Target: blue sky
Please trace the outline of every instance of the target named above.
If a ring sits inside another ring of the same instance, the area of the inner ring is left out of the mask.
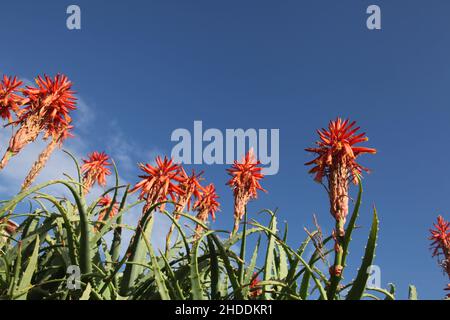
[[[205,128],[280,128],[280,171],[263,182],[269,193],[250,205],[252,213],[264,208],[279,208],[279,219],[290,223],[290,242],[295,245],[304,238],[303,226],[311,226],[312,214],[317,214],[320,223],[326,231],[332,230],[332,219],[328,210],[327,197],[321,186],[313,182],[303,164],[311,158],[303,149],[316,141],[315,130],[337,116],[348,117],[357,121],[371,138],[368,145],[378,149],[378,155],[362,157],[360,162],[374,171],[364,179],[365,192],[359,229],[354,237],[349,264],[354,269],[358,266],[370,224],[372,206],[376,204],[380,217],[380,238],[376,260],[382,271],[382,283],[394,282],[401,297],[406,297],[408,283],[415,283],[421,298],[441,298],[447,280],[429,254],[428,229],[439,213],[449,218],[450,173],[447,169],[450,153],[450,63],[450,18],[450,3],[444,0],[422,1],[411,0],[383,1],[252,1],[103,1],[39,1],[9,1],[2,4],[0,72],[31,79],[38,74],[63,72],[70,77],[82,101],[75,122],[77,137],[67,146],[80,154],[97,149],[109,152],[118,162],[124,179],[133,183],[138,172],[135,163],[142,161],[150,162],[155,154],[169,154],[174,144],[170,141],[171,132],[179,127],[192,130],[194,120],[202,120]],[[206,178],[216,184],[222,201],[222,210],[214,227],[231,227],[232,196],[226,185],[225,166],[197,167],[206,170]],[[82,9],[82,31],[69,31],[66,27],[66,6],[77,3]],[[379,4],[382,11],[382,31],[369,31],[366,27],[366,7],[371,4]],[[9,194],[21,178],[18,168],[0,177],[2,194]],[[56,155],[53,173],[63,170],[63,156]],[[21,168],[32,164],[26,160],[15,164]]]

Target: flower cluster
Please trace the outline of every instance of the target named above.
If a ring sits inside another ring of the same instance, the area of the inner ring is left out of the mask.
[[[146,204],[144,207],[144,211],[148,211],[152,205],[168,200],[168,196],[170,196],[172,200],[175,200],[175,195],[182,195],[184,192],[176,182],[180,182],[184,179],[180,176],[181,167],[173,162],[173,160],[166,157],[163,160],[159,155],[156,159],[156,165],[154,166],[150,164],[139,164],[140,169],[146,173],[145,175],[139,176],[142,180],[135,185],[130,191],[133,192],[140,190],[139,200],[145,200]],[[164,203],[160,205],[160,210],[163,211],[165,207]]]
[[[342,236],[344,232],[343,227],[348,214],[349,188],[349,180],[353,181],[356,185],[358,177],[362,172],[369,170],[356,162],[357,157],[363,154],[376,154],[376,149],[357,146],[355,145],[369,140],[364,133],[357,134],[360,128],[355,126],[356,122],[338,118],[334,121],[330,121],[328,129],[317,130],[320,140],[316,142],[317,147],[313,148],[307,148],[306,151],[311,152],[317,155],[315,159],[305,164],[314,166],[309,172],[315,175],[315,181],[322,183],[323,178],[327,178],[330,203],[330,210],[333,217],[340,222],[339,234]]]
[[[115,201],[113,205],[113,200],[107,195],[101,197],[97,204],[101,209],[98,218],[97,222],[101,222],[105,220],[105,217],[109,210],[109,219],[113,218],[118,212],[119,208],[119,204]]]
[[[108,167],[112,165],[109,161],[109,156],[103,152],[93,152],[88,155],[88,159],[83,159],[84,164],[82,165],[81,170],[83,173],[83,180],[84,192],[87,194],[95,183],[103,187],[106,185],[106,177],[112,174]]]
[[[18,94],[20,91],[20,86],[24,83],[16,78],[18,77],[9,77],[4,74],[3,79],[0,83],[0,117],[4,120],[8,120],[10,123],[13,122],[13,114],[19,115],[20,111],[20,107],[26,102],[26,99]]]
[[[75,92],[71,90],[72,84],[66,76],[58,74],[53,78],[46,75],[43,77],[39,76],[35,79],[36,87],[30,86],[20,88],[23,83],[15,77],[9,77],[5,75],[0,83],[0,117],[8,120],[9,124],[19,128],[11,136],[8,147],[0,162],[0,170],[6,167],[11,157],[16,155],[28,144],[35,141],[42,132],[44,140],[51,138],[50,143],[37,159],[23,183],[22,189],[25,189],[31,185],[46,164],[50,156],[57,146],[61,146],[65,139],[72,136],[70,132],[72,119],[68,113],[76,109],[76,104]],[[17,120],[12,120],[14,114]]]
[[[194,205],[194,208],[197,212],[197,219],[203,222],[207,221],[209,215],[211,215],[212,219],[215,220],[215,214],[219,209],[220,205],[217,200],[219,198],[216,193],[215,187],[212,183],[204,188],[204,190],[202,194]],[[198,237],[203,228],[199,223],[196,228],[196,236]]]
[[[439,216],[436,223],[433,224],[434,229],[430,229],[431,234],[429,238],[432,242],[431,244],[432,252],[432,257],[437,257],[440,265],[443,269],[450,279],[450,222],[446,221],[442,216]],[[444,290],[450,290],[450,285]],[[447,296],[450,297],[450,294]]]
[[[260,285],[260,281],[261,282],[257,276],[257,273],[254,273],[253,276],[252,280],[249,287],[250,287],[250,295],[249,293],[250,298],[256,299],[256,298],[262,294],[262,290]]]
[[[253,153],[253,149],[251,149],[244,157],[241,162],[235,161],[232,167],[226,171],[233,177],[226,183],[232,188],[234,195],[234,225],[233,234],[239,229],[239,224],[243,217],[249,200],[257,198],[257,190],[265,191],[261,186],[259,181],[264,177],[261,172],[260,161],[257,160]]]

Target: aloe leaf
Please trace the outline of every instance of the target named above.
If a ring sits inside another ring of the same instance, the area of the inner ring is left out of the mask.
[[[365,252],[362,263],[358,271],[358,273],[348,294],[346,298],[348,300],[360,300],[364,293],[366,286],[367,281],[369,276],[368,269],[372,264],[375,256],[375,252],[378,234],[379,222],[376,209],[374,207],[374,212],[372,225],[366,247]]]
[[[310,272],[314,282],[319,290],[321,298],[321,299],[326,300],[327,300],[327,295],[322,285],[313,272],[316,271],[312,268],[310,266],[300,255],[279,239],[278,239],[277,235],[270,230],[270,229],[255,222],[253,224],[258,227],[262,230],[269,234],[270,234],[285,248],[287,252],[289,252],[302,263],[306,271]]]
[[[164,277],[160,269],[158,261],[156,257],[152,246],[145,232],[142,235],[145,243],[147,247],[148,252],[150,256],[153,273],[158,289],[159,294],[162,300],[170,300],[170,295],[167,286],[166,286]],[[148,229],[148,232],[151,236],[152,229],[153,227],[154,219],[150,219],[150,220],[146,229]]]
[[[278,276],[280,280],[281,280],[286,278],[288,274],[287,257],[285,249],[277,242],[276,245],[278,249],[279,255],[279,264],[278,271],[279,269]]]
[[[138,276],[142,270],[142,266],[138,265],[145,261],[146,255],[146,251],[143,244],[142,235],[148,233],[148,224],[149,220],[153,220],[151,216],[153,212],[160,203],[158,203],[151,206],[142,216],[138,222],[138,225],[127,250],[126,256],[129,256],[128,261],[122,276],[120,292],[121,295],[124,296],[128,295],[132,289]]]
[[[185,300],[185,298],[182,290],[180,286],[179,282],[176,278],[175,274],[170,264],[165,255],[160,252],[160,256],[163,260],[165,265],[165,269],[167,274],[170,279],[169,286],[172,287],[174,297],[178,300]]]
[[[241,288],[239,284],[238,279],[234,270],[230,262],[228,255],[227,256],[227,251],[218,238],[215,234],[211,234],[212,238],[217,247],[218,248],[229,279],[236,299],[241,300],[243,299]]]
[[[361,203],[362,195],[363,191],[361,179],[358,175],[357,177],[358,183],[359,188],[357,200],[347,228],[345,234],[342,245],[343,252],[342,253],[341,264],[343,268],[341,276],[332,276],[330,279],[330,285],[328,289],[328,294],[331,300],[335,297],[336,291],[338,287],[343,275],[343,271],[346,266],[346,259],[348,254],[348,250],[351,239],[352,233],[355,227],[357,219],[359,215],[359,211]]]
[[[256,265],[259,249],[261,237],[259,237],[254,249],[250,263],[246,271],[245,276],[243,283],[243,287],[242,292],[243,297],[246,298],[248,297],[250,287],[249,286],[253,278],[254,272]]]
[[[203,238],[214,232],[212,231],[207,231],[206,233],[202,234],[200,238],[194,243],[191,253],[190,260],[190,272],[191,288],[192,298],[195,300],[204,300],[205,298],[200,278],[199,268],[197,256],[199,247],[201,242]]]
[[[187,237],[181,226],[177,220],[173,215],[166,211],[162,212],[170,219],[177,229],[178,233],[181,235],[185,248],[187,256],[190,256],[190,250],[188,242]],[[178,214],[182,215],[181,213]]]
[[[345,269],[346,263],[346,258],[348,254],[349,250],[348,252],[349,245],[351,241],[351,237],[356,224],[356,221],[359,215],[359,210],[361,205],[363,189],[362,184],[360,177],[358,177],[357,176],[359,189],[356,203],[353,212],[349,221],[348,226],[345,232],[345,235],[343,245],[343,249],[342,264]]]
[[[409,288],[409,300],[418,300],[418,296],[416,287],[414,285],[410,285]]]
[[[74,188],[67,182],[63,181],[62,183],[70,190],[75,200],[78,210],[80,217],[80,234],[79,251],[80,257],[79,261],[82,274],[87,275],[92,273],[92,266],[91,255],[90,238],[91,228],[90,223],[85,204],[84,197],[80,196]]]
[[[89,300],[92,290],[92,287],[90,283],[88,283],[84,291],[83,292],[83,293],[79,300]]]
[[[223,246],[228,249],[230,248],[240,240],[242,239],[243,234],[242,232],[238,232],[233,235],[227,240],[223,243]],[[254,228],[250,229],[246,229],[246,235],[247,237],[252,234],[257,232],[260,230],[257,228]]]
[[[40,243],[39,236],[37,236],[33,252],[29,260],[26,268],[20,280],[19,284],[14,293],[16,300],[26,300],[27,295],[30,288],[31,281],[34,273],[35,273],[37,266],[39,250]]]
[[[40,198],[45,199],[51,202],[58,210],[62,218],[64,223],[64,227],[67,234],[67,243],[69,250],[69,257],[70,255],[72,265],[78,265],[77,253],[75,244],[76,242],[73,229],[70,220],[68,213],[64,207],[60,203],[57,199],[49,195],[41,195]]]
[[[216,250],[213,241],[209,235],[207,238],[208,247],[210,256],[210,260],[211,266],[210,265],[211,275],[211,299],[214,300],[218,300],[220,297],[220,291],[219,284],[220,272],[218,259]]]
[[[267,233],[268,239],[267,249],[266,254],[264,268],[264,281],[266,282],[271,280],[273,275],[274,253],[275,243],[275,239],[274,235],[276,235],[277,231],[277,222],[275,214],[271,213],[270,229],[271,233]],[[262,286],[264,296],[266,300],[270,299],[270,293],[267,292],[270,290],[270,286]]]
[[[389,292],[391,296],[392,296],[394,300],[395,298],[396,288],[394,284],[392,283],[390,283],[388,284],[389,288]],[[392,300],[387,295],[385,300]]]

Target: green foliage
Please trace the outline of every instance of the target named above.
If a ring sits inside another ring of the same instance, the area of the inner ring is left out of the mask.
[[[116,182],[114,187],[106,191],[120,204],[116,215],[101,222],[95,221],[102,208],[97,207],[98,199],[88,205],[82,192],[80,174],[77,179],[55,180],[25,190],[9,200],[1,203],[0,219],[23,219],[16,234],[2,237],[0,244],[0,298],[7,299],[121,300],[126,299],[217,299],[268,299],[279,300],[380,298],[395,299],[395,288],[392,284],[388,290],[377,288],[367,288],[367,269],[374,261],[379,221],[375,210],[363,259],[355,280],[349,283],[342,283],[343,276],[336,280],[328,278],[327,259],[333,252],[333,240],[331,236],[319,241],[320,229],[307,234],[302,244],[292,247],[289,243],[287,228],[281,234],[278,228],[276,211],[264,210],[270,220],[267,226],[245,215],[241,232],[228,237],[228,233],[210,229],[203,223],[187,213],[180,213],[181,218],[191,223],[199,224],[206,230],[197,238],[167,211],[158,212],[159,204],[155,204],[142,215],[129,243],[123,242],[122,233],[124,228],[131,228],[122,224],[122,217],[141,202],[128,203],[128,186],[120,186],[116,169]],[[178,234],[177,241],[163,254],[157,250],[151,240],[155,222],[153,218],[154,214],[163,214],[169,217],[174,224]],[[344,268],[360,209],[362,190],[360,186],[358,197],[347,227],[343,247],[343,260]],[[59,198],[42,192],[51,185],[60,185],[68,191],[71,197]],[[68,284],[73,283],[72,275],[67,273],[69,266],[79,266],[81,277],[76,279],[79,289],[70,289]],[[32,209],[25,213],[22,204],[29,199],[33,204]],[[410,286],[410,299],[417,299],[416,287]],[[106,218],[112,209],[112,204],[107,210]],[[120,248],[126,249],[125,254]]]

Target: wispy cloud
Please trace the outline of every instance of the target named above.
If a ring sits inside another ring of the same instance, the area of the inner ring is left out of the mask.
[[[114,135],[108,137],[108,144],[101,146],[97,145],[98,141],[102,141],[102,137],[96,136],[96,139],[92,139],[92,131],[95,126],[97,116],[94,109],[82,97],[78,96],[77,109],[74,116],[75,132],[75,138],[67,140],[63,148],[70,151],[80,162],[88,153],[98,149],[104,149],[115,161],[119,168],[121,184],[128,184],[127,177],[136,172],[136,163],[143,161],[151,161],[157,154],[157,149],[149,150],[144,150],[130,140],[122,130],[119,123],[113,120],[109,124]],[[0,197],[4,199],[12,197],[19,191],[24,179],[38,156],[45,148],[48,142],[39,137],[35,142],[28,145],[16,156],[11,159],[8,165],[0,174]],[[46,166],[36,180],[35,185],[46,181],[64,178],[64,173],[76,178],[77,172],[73,160],[61,150],[57,149],[50,158]],[[155,212],[155,226],[152,237],[152,242],[156,249],[163,249],[165,245],[165,236],[171,224],[170,220],[162,214]],[[135,207],[124,215],[123,221],[125,225],[135,226],[141,214],[141,207]],[[8,127],[0,130],[0,157],[5,151],[11,137],[12,129]],[[58,185],[50,187],[45,190],[54,195],[70,197],[66,188]],[[92,202],[105,191],[96,185],[91,191],[87,198],[87,202]],[[126,246],[132,238],[132,231],[124,230],[122,252],[126,251]],[[109,187],[113,184],[114,178],[109,177],[108,181]],[[131,195],[129,201],[136,201],[136,195]],[[31,85],[32,81],[26,80],[27,85]],[[108,235],[105,239],[110,240],[112,235]]]

